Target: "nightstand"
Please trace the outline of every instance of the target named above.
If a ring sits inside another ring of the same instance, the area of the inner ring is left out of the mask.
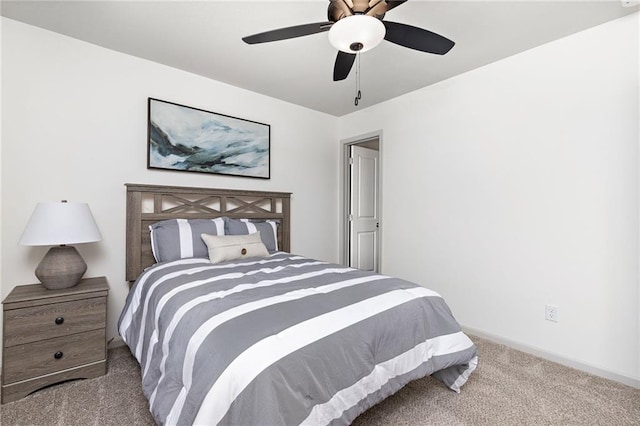
[[[15,401],[43,387],[66,380],[97,377],[106,374],[106,323],[108,284],[105,277],[83,279],[77,286],[64,289],[50,290],[39,284],[16,286],[3,302],[2,404]]]

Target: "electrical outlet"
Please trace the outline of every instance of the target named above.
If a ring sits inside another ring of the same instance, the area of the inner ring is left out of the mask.
[[[545,318],[546,320],[555,322],[559,322],[559,316],[558,307],[553,305],[545,305]]]

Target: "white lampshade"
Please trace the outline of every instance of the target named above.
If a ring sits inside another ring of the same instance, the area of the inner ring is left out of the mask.
[[[38,203],[27,225],[19,242],[20,245],[33,246],[60,245],[86,243],[100,241],[102,237],[87,203],[79,203],[59,202],[57,203]]]
[[[386,33],[386,29],[383,23],[378,19],[374,17],[365,15],[352,15],[341,19],[332,25],[328,35],[330,43],[339,50],[348,53],[365,52],[375,47],[383,40]]]

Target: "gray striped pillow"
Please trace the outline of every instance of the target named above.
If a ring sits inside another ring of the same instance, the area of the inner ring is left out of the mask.
[[[239,219],[225,218],[225,235],[245,235],[260,232],[262,241],[270,253],[278,250],[277,235],[277,222],[272,220],[260,221],[255,221],[248,219]]]
[[[155,223],[149,226],[151,237],[151,243],[153,255],[158,263],[171,261],[186,258],[204,258],[208,259],[208,251],[207,247],[201,238],[201,234],[218,235],[224,235],[224,218],[217,218],[215,219],[171,219]]]

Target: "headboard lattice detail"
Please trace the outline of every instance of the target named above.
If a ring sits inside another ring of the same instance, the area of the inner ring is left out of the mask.
[[[235,218],[245,218],[263,220],[269,219],[279,221],[278,234],[278,245],[281,250],[290,252],[290,201],[291,193],[245,190],[240,190],[131,184],[125,184],[127,189],[126,242],[126,280],[134,281],[145,268],[155,263],[151,249],[149,225],[158,221],[177,218],[192,219],[214,218],[224,216]]]

